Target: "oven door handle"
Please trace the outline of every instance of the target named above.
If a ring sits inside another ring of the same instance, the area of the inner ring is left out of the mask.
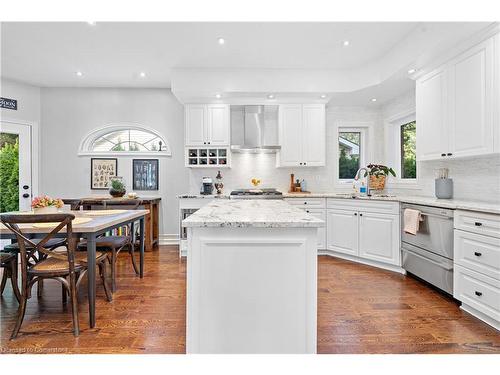
[[[448,271],[453,270],[453,265],[451,266],[438,262],[426,257],[419,254],[413,251],[406,249],[401,249],[404,251],[410,253],[415,256],[435,265]]]

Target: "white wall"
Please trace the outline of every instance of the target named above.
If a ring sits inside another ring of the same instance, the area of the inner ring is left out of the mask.
[[[41,138],[42,148],[41,153],[42,165],[41,192],[54,196],[66,198],[96,195],[106,195],[107,191],[90,189],[90,157],[77,156],[79,144],[85,135],[93,130],[110,124],[131,123],[155,129],[164,136],[172,151],[172,157],[159,157],[159,191],[138,192],[140,196],[161,196],[160,235],[178,234],[178,202],[175,196],[186,191],[188,184],[188,173],[184,165],[184,151],[183,108],[169,89],[46,88],[41,88],[41,116],[43,127]],[[127,185],[127,191],[132,191],[132,157],[118,157],[118,175],[123,176]]]
[[[232,163],[230,169],[221,169],[224,179],[224,188],[225,194],[236,188],[251,188],[251,178],[256,177],[262,180],[261,187],[273,187],[283,191],[288,191],[290,174],[294,173],[296,178],[305,179],[308,184],[308,190],[318,192],[339,189],[339,186],[335,186],[335,177],[337,173],[337,147],[336,130],[337,126],[355,126],[359,124],[367,125],[371,128],[370,137],[372,146],[372,161],[383,161],[383,132],[380,113],[378,109],[370,107],[347,107],[327,106],[326,127],[327,146],[326,151],[326,166],[310,168],[275,168],[276,154],[232,154]],[[217,169],[199,169],[191,168],[189,174],[190,180],[189,193],[197,193],[200,189],[202,176],[216,177]]]
[[[450,160],[426,161],[417,163],[418,187],[409,189],[398,187],[390,187],[388,190],[393,193],[403,195],[413,195],[434,196],[434,170],[441,168],[449,168],[449,176],[454,180],[454,199],[477,200],[496,202],[500,202],[500,155],[478,157]],[[384,124],[389,119],[400,114],[404,114],[410,112],[415,109],[415,91],[413,90],[387,103],[382,109],[382,113]]]
[[[40,158],[37,157],[40,147],[41,118],[40,103],[40,88],[1,77],[0,82],[0,96],[18,100],[17,101],[18,110],[0,109],[0,119],[4,121],[11,121],[15,123],[27,124],[31,126],[32,142],[32,188],[33,194],[37,195],[39,190]]]

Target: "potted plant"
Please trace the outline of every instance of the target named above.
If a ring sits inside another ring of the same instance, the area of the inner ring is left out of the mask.
[[[369,173],[365,172],[364,178],[369,174],[370,182],[370,188],[374,190],[383,190],[385,187],[386,178],[389,174],[395,177],[396,175],[395,171],[391,168],[384,165],[370,164],[367,167]]]
[[[123,181],[122,177],[113,177],[110,182],[111,186],[109,190],[110,195],[116,198],[117,197],[122,197],[126,194],[125,184]]]
[[[62,200],[58,198],[56,199],[43,195],[45,196],[40,196],[33,198],[31,206],[35,214],[57,213],[58,209],[63,207],[64,204]]]

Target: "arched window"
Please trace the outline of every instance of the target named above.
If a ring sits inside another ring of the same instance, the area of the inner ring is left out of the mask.
[[[167,156],[171,155],[170,148],[164,137],[154,130],[134,125],[112,125],[91,132],[84,138],[80,145],[79,155],[144,155]]]

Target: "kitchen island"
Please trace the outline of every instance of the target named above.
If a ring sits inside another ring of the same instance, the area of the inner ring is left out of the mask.
[[[186,349],[188,353],[316,353],[317,275],[317,257],[316,234],[318,228],[324,226],[324,222],[281,200],[218,200],[208,204],[184,220],[182,224],[186,227],[190,250],[187,262],[187,326]]]

